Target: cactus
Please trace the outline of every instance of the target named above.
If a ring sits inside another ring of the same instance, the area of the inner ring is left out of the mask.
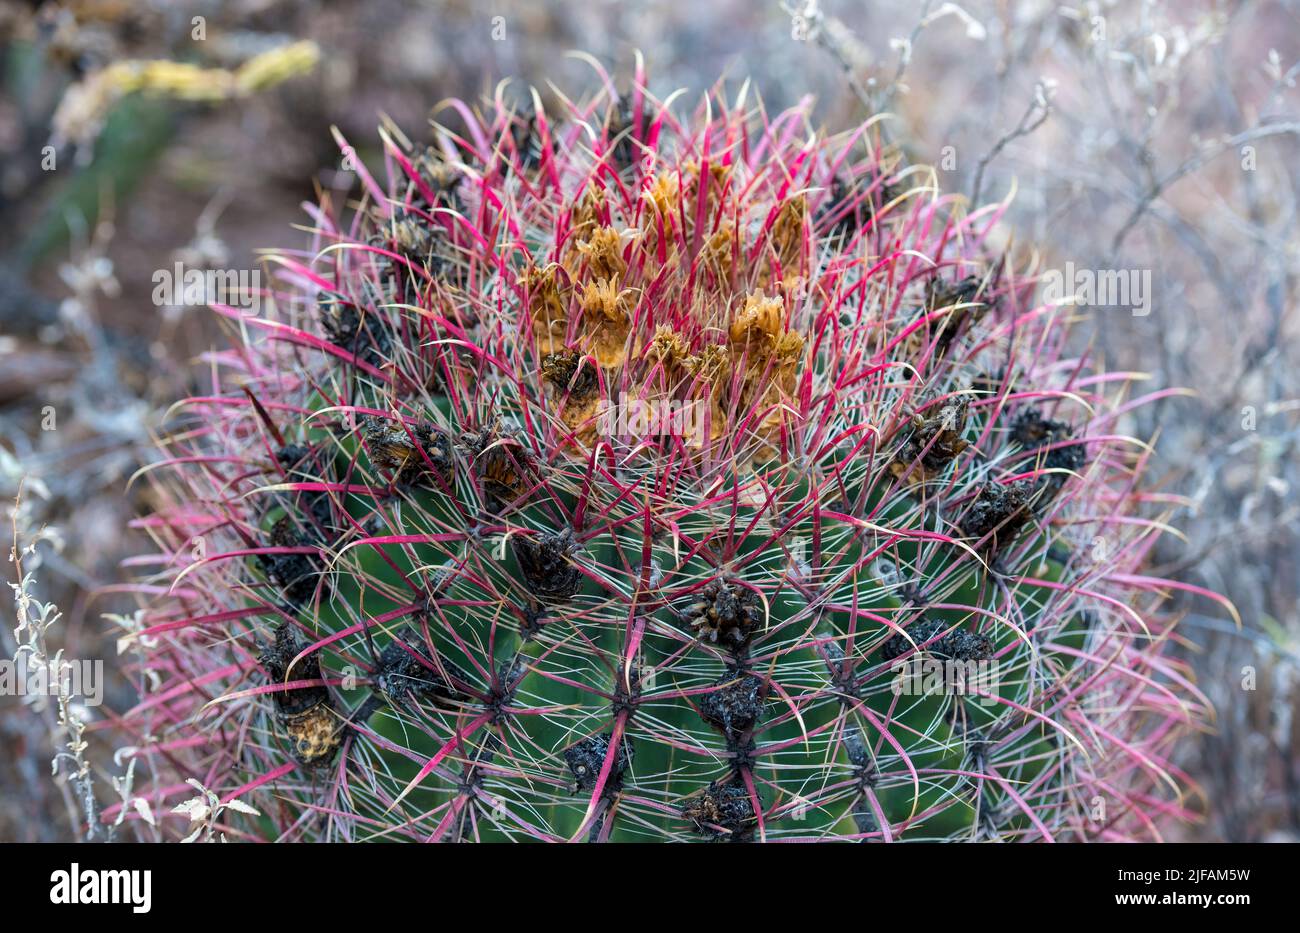
[[[1169,506],[1139,484],[1149,448],[1122,433],[1134,375],[1093,371],[1070,347],[1068,309],[1034,303],[1034,279],[991,245],[1004,204],[972,211],[937,189],[934,173],[883,150],[871,123],[837,136],[812,131],[806,107],[770,117],[755,99],[717,89],[689,117],[652,98],[639,71],[630,91],[567,104],[562,119],[498,95],[482,114],[460,103],[429,149],[381,129],[386,182],[357,161],[360,199],[347,211],[327,199],[311,207],[311,247],[270,257],[275,276],[260,313],[214,305],[231,324],[232,348],[211,355],[212,389],[182,402],[151,477],[159,510],[141,521],[159,547],[135,647],[143,700],[121,719],[154,813],[165,813],[194,779],[242,807],[222,813],[226,837],[286,840],[1067,840],[1153,838],[1188,811],[1171,748],[1210,711],[1167,648],[1175,626],[1158,608],[1169,584],[1140,573]],[[188,828],[174,816],[159,831],[179,837]]]

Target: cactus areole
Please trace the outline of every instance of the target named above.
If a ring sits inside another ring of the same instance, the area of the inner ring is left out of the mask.
[[[141,521],[160,551],[135,649],[143,698],[123,719],[147,794],[183,795],[189,777],[258,811],[223,811],[227,839],[459,841],[1069,840],[1155,838],[1184,812],[1170,747],[1206,710],[1167,648],[1173,622],[1158,610],[1166,584],[1140,572],[1164,518],[1139,482],[1146,446],[1124,434],[1123,410],[1139,402],[1127,375],[1094,372],[1067,339],[1067,310],[1035,302],[1033,276],[991,245],[1001,206],[974,209],[937,189],[934,173],[883,150],[872,122],[837,136],[816,131],[802,108],[772,116],[744,90],[715,91],[691,113],[650,96],[640,75],[558,113],[499,97],[480,110],[451,104],[426,148],[381,130],[383,154],[356,166],[353,190],[310,207],[310,244],[271,257],[272,280],[256,314],[222,305],[232,344],[209,358],[214,383],[177,406],[152,477],[159,509]]]

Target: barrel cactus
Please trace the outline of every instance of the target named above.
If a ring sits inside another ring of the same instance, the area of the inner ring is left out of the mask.
[[[1184,813],[1186,783],[1170,756],[1177,738],[1208,715],[1203,700],[1167,651],[1175,626],[1158,608],[1167,585],[1140,572],[1169,505],[1139,484],[1148,447],[1123,433],[1134,374],[1093,372],[1067,338],[1072,309],[1034,302],[1034,276],[991,242],[1002,212],[941,194],[932,171],[881,148],[872,122],[837,136],[813,130],[806,107],[771,116],[746,92],[715,90],[688,116],[649,95],[639,72],[625,93],[603,76],[601,93],[548,114],[539,97],[451,106],[427,148],[383,128],[381,174],[339,139],[358,180],[353,202],[309,205],[311,244],[269,256],[272,281],[257,313],[220,304],[233,345],[211,356],[212,388],[176,404],[160,461],[146,471],[159,507],[139,522],[159,546],[130,635],[142,698],[121,720],[147,819],[125,807],[142,832],[186,835],[194,783],[232,806],[201,808],[228,839],[477,841],[1066,840],[1153,838]]]

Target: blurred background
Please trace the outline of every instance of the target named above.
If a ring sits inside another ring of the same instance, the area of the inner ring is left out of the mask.
[[[146,486],[126,481],[144,463],[168,402],[201,385],[196,356],[223,339],[208,311],[155,301],[154,272],[172,267],[256,270],[258,248],[301,246],[302,202],[347,180],[329,127],[336,125],[368,161],[381,114],[422,142],[435,104],[452,95],[474,103],[508,77],[516,94],[535,84],[544,103],[593,90],[596,73],[570,49],[592,54],[625,85],[639,49],[658,97],[686,87],[685,109],[722,76],[733,89],[748,77],[773,111],[813,94],[819,121],[836,131],[881,110],[893,113],[888,132],[910,160],[937,166],[942,185],[984,204],[1014,195],[1005,240],[1046,267],[1150,271],[1151,314],[1101,307],[1078,330],[1103,365],[1148,374],[1150,391],[1187,387],[1135,412],[1129,430],[1156,441],[1150,481],[1170,498],[1182,537],[1167,535],[1152,572],[1227,595],[1241,613],[1240,628],[1223,605],[1178,590],[1170,603],[1184,618],[1184,650],[1219,712],[1215,726],[1186,744],[1182,766],[1200,786],[1199,823],[1176,831],[1174,839],[1300,842],[1300,650],[1297,427],[1300,422],[1297,196],[1300,170],[1300,2],[970,0],[966,2],[687,0],[441,0],[76,0],[0,3],[0,489],[8,512],[22,482],[21,523],[50,537],[27,593],[63,613],[48,629],[49,650],[107,661],[104,705],[74,710],[87,724],[77,767],[50,765],[63,742],[57,704],[0,696],[0,841],[59,841],[81,837],[76,768],[113,802],[112,713],[135,702],[130,685],[114,676],[117,628],[103,616],[135,609],[118,591],[143,543],[126,526],[148,506]],[[16,650],[12,604],[6,593],[0,658]]]

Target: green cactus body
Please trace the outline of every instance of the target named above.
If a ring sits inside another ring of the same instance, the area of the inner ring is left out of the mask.
[[[776,116],[722,95],[684,121],[637,85],[623,100],[608,92],[557,120],[496,105],[423,153],[386,134],[387,187],[359,167],[363,202],[345,217],[317,207],[311,249],[277,256],[272,307],[256,317],[218,307],[240,326],[211,393],[188,401],[155,480],[163,505],[147,523],[168,560],[169,595],[149,601],[142,663],[159,683],[125,719],[160,805],[182,777],[199,776],[260,809],[260,819],[229,814],[231,835],[280,839],[683,841],[1147,838],[1179,811],[1169,745],[1205,712],[1199,695],[1163,650],[1171,628],[1139,567],[1161,525],[1136,488],[1141,447],[1116,430],[1128,380],[1091,373],[1067,351],[1064,313],[1031,303],[1033,286],[984,245],[1000,211],[966,213],[920,168],[901,169],[882,155],[869,128],[829,139],[811,131],[802,110]],[[987,681],[915,693],[898,669],[985,671]],[[202,561],[182,562],[195,535],[210,543]]]

